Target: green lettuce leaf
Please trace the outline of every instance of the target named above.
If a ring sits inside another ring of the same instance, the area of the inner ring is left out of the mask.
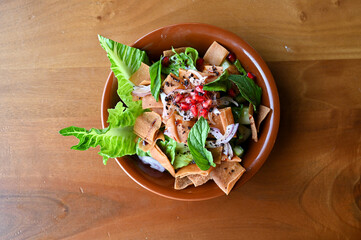
[[[198,59],[198,55],[199,55],[197,50],[193,48],[189,47],[187,47],[185,51],[185,55],[189,57],[192,61],[192,63],[195,67],[196,63],[197,59]]]
[[[100,35],[98,35],[99,40],[101,45],[106,52],[109,59],[111,63],[111,69],[114,73],[118,81],[118,95],[127,106],[130,107],[130,105],[141,106],[141,101],[133,102],[131,93],[132,93],[134,84],[129,80],[133,73],[138,70],[142,62],[148,64],[149,60],[145,52],[135,48],[130,47],[106,38]]]
[[[247,72],[246,71],[242,66],[239,60],[237,59],[234,64],[238,70],[241,74],[242,75],[247,75]]]
[[[193,50],[189,50],[189,56],[185,53],[181,53],[179,54],[172,48],[174,55],[170,57],[170,64],[166,67],[162,67],[162,73],[167,75],[171,73],[172,73],[177,76],[179,76],[179,70],[180,68],[184,69],[188,69],[197,70],[195,66],[195,62],[191,59],[195,57],[195,53]]]
[[[205,142],[207,137],[210,130],[210,128],[206,120],[202,117],[201,117],[191,129],[187,140],[188,144],[188,146],[196,164],[202,170],[208,170],[210,166],[216,166],[214,162],[213,161],[213,157],[210,151],[208,151],[205,147]]]
[[[107,128],[101,130],[93,128],[89,130],[82,128],[72,126],[63,129],[58,132],[64,136],[74,136],[79,139],[79,143],[71,147],[71,149],[84,151],[91,147],[95,147],[100,146],[100,151],[98,154],[102,156],[104,165],[106,164],[108,159],[111,158],[121,157],[127,155],[132,155],[136,153],[136,142],[134,141],[136,136],[133,132],[132,127],[116,128],[111,129]]]
[[[182,143],[177,143],[176,141],[175,157],[174,161],[172,164],[176,170],[177,169],[184,167],[188,165],[193,161],[193,157],[190,151],[188,146]]]
[[[167,156],[170,159],[171,163],[172,164],[173,164],[175,159],[176,151],[177,142],[171,138],[167,136],[165,136],[165,140],[163,142],[162,140],[158,141],[157,140],[157,144],[161,149]]]
[[[209,91],[221,91],[226,92],[230,82],[228,80],[229,74],[227,70],[225,70],[217,79],[211,82],[204,85],[203,88],[204,90]]]
[[[244,75],[231,75],[230,74],[229,79],[236,84],[242,96],[243,97],[254,106],[254,107],[255,112],[258,106],[259,106],[261,102],[262,90],[259,86],[255,84],[255,82],[251,79]]]
[[[151,157],[150,152],[151,151],[148,151],[146,152],[139,148],[139,144],[141,140],[142,141],[141,137],[140,139],[139,137],[137,142],[136,149],[136,153],[137,155],[142,157],[145,156]]]
[[[159,97],[159,95],[162,82],[161,74],[162,66],[161,61],[162,57],[161,59],[153,64],[149,69],[150,76],[151,82],[151,92],[153,96],[156,100],[158,103]]]
[[[124,105],[121,101],[119,101],[114,109],[108,109],[109,116],[107,122],[109,123],[109,127],[112,128],[123,127],[130,126],[134,126],[136,120],[138,116],[140,116],[144,111],[141,106],[139,108],[138,106],[134,104],[127,108]]]

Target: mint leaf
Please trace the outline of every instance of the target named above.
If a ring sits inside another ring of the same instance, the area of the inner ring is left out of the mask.
[[[202,170],[208,170],[210,166],[216,166],[214,162],[213,161],[213,157],[210,151],[208,151],[205,147],[205,142],[207,137],[210,130],[210,128],[206,120],[202,117],[201,117],[192,128],[189,133],[188,139],[187,140],[188,146],[196,164]]]
[[[247,72],[246,71],[242,66],[239,60],[237,59],[234,64],[239,72],[242,74],[240,75],[247,75]]]
[[[161,59],[153,64],[149,69],[150,76],[151,82],[151,92],[153,96],[156,99],[157,103],[159,99],[159,95],[162,82],[161,76],[161,72],[162,66],[161,62],[162,56]]]
[[[185,55],[186,55],[192,60],[192,64],[195,65],[198,58],[198,51],[196,49],[189,47],[187,47],[185,51]]]
[[[254,106],[254,110],[256,111],[256,109],[259,105],[261,102],[262,90],[258,85],[257,86],[253,80],[244,75],[231,75],[230,74],[229,79],[230,80],[236,84],[242,96],[243,97]]]
[[[221,91],[226,92],[229,84],[228,78],[229,76],[229,74],[227,70],[225,70],[217,79],[211,82],[204,85],[203,88],[204,90],[209,91]]]
[[[111,129],[107,128],[101,130],[93,128],[89,130],[82,128],[71,126],[72,127],[64,128],[58,132],[64,136],[74,136],[79,139],[79,143],[71,147],[71,149],[84,151],[91,147],[95,147],[100,146],[100,151],[98,154],[102,156],[104,165],[106,164],[108,159],[111,158],[121,157],[127,155],[131,155],[135,154],[136,150],[136,142],[134,141],[136,136],[133,132],[132,127],[119,128],[115,128]]]

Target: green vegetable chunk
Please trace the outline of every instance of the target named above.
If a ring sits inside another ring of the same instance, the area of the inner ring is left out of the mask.
[[[202,170],[208,170],[210,166],[216,166],[214,162],[213,161],[213,157],[210,151],[208,151],[205,147],[205,142],[207,137],[210,130],[210,128],[206,120],[202,117],[201,117],[192,128],[189,133],[188,140],[187,138],[188,146],[196,164]]]
[[[157,141],[157,144],[161,149],[167,156],[170,160],[172,165],[174,163],[176,152],[175,154],[177,143],[177,142],[171,138],[165,135],[165,139],[166,140],[162,141],[163,140]]]
[[[256,111],[256,109],[260,104],[261,103],[262,89],[257,85],[256,85],[254,81],[246,76],[242,75],[231,75],[230,74],[229,79],[230,80],[236,84],[242,96],[243,97],[254,106],[254,110]]]
[[[156,100],[158,103],[159,97],[159,95],[162,82],[161,74],[162,66],[161,61],[162,57],[161,59],[153,64],[149,69],[150,76],[151,82],[151,92],[153,96]]]

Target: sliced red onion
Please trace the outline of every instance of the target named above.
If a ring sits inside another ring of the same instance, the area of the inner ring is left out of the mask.
[[[220,110],[219,112],[218,108],[215,107],[212,112],[213,113],[217,115],[221,114],[220,113]]]
[[[223,136],[220,132],[219,129],[215,128],[211,128],[210,131],[210,133],[218,140],[214,141],[207,141],[206,146],[209,148],[215,148],[221,146],[222,144],[225,145],[229,143],[229,142],[233,137],[236,133],[239,125],[238,123],[236,124],[231,124],[227,126],[225,134]],[[233,151],[231,150],[232,151],[232,155],[233,155]]]
[[[158,161],[151,157],[147,156],[138,156],[141,161],[145,164],[149,164],[151,168],[152,168],[161,172],[164,172],[165,170],[165,169]]]
[[[136,96],[143,97],[151,94],[151,92],[150,85],[146,86],[141,85],[139,86],[133,86],[133,90],[132,94]]]
[[[235,104],[237,107],[238,105],[239,104],[230,97],[223,97],[217,100],[217,105],[221,106],[225,106],[230,104],[231,103]]]
[[[228,146],[228,158],[231,159],[233,158],[233,151],[231,146],[230,143],[225,144]]]

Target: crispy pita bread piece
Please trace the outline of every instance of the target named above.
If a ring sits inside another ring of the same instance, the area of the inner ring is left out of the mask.
[[[175,115],[175,122],[178,135],[179,139],[181,143],[187,143],[187,140],[189,133],[195,122],[194,120],[187,121],[183,121],[183,119],[180,115],[176,114]]]
[[[228,125],[233,124],[234,124],[234,120],[232,112],[231,107],[228,107],[226,108],[218,110],[221,112],[218,114],[214,114],[213,116],[213,120],[215,124],[210,123],[210,127],[214,127],[219,129],[222,134],[224,134]]]
[[[151,81],[149,80],[144,80],[138,84],[141,85],[147,86],[151,84]]]
[[[235,65],[230,65],[227,69],[228,73],[231,74],[235,75],[239,75],[240,73]]]
[[[174,55],[175,54],[172,49],[168,50],[163,51],[163,56],[166,57],[170,57]],[[178,53],[178,54],[184,52],[185,52],[185,51],[187,47],[181,47],[179,48],[175,48],[174,51]]]
[[[153,112],[145,112],[137,118],[134,126],[134,130],[135,134],[151,144],[154,140],[161,125],[161,118],[157,113]]]
[[[152,147],[153,148],[157,141],[157,140],[161,140],[164,141],[165,139],[163,132],[159,131],[157,136],[153,142],[149,144],[148,142],[143,139],[138,143],[138,147],[145,152],[149,151]]]
[[[163,113],[163,108],[151,108],[151,112],[152,111],[160,115],[161,117]]]
[[[182,177],[184,178],[178,177],[176,177],[175,180],[174,189],[179,190],[181,190],[189,186],[190,185],[192,185],[192,181],[187,177]]]
[[[172,73],[170,73],[166,78],[163,83],[163,89],[164,93],[168,94],[175,90],[180,89],[185,89],[188,84],[185,80],[179,77],[178,77]]]
[[[160,149],[158,145],[155,144],[154,147],[149,150],[150,151],[150,155],[160,163],[174,178],[175,175],[175,171],[168,158],[164,152]]]
[[[137,86],[141,84],[140,83],[144,81],[149,81],[150,83],[149,66],[143,63],[142,62],[138,70],[135,73],[134,72],[130,78],[130,80],[133,84]]]
[[[258,111],[257,119],[256,120],[256,124],[257,132],[259,132],[260,126],[262,122],[267,116],[268,114],[271,110],[271,109],[263,105],[260,105]]]
[[[169,132],[171,139],[172,137],[175,141],[180,142],[180,137],[179,139],[176,123],[175,114],[172,114],[169,118],[165,123],[165,130]]]
[[[235,155],[231,158],[233,159],[228,159],[228,161],[232,162],[236,162],[240,163],[242,160],[242,159]]]
[[[215,41],[214,41],[210,47],[209,47],[204,56],[204,60],[206,63],[210,63],[211,65],[215,65],[220,66],[229,53],[228,50],[221,45]]]
[[[197,174],[192,174],[187,176],[190,181],[192,182],[195,187],[197,187],[206,183],[210,179],[210,175],[204,176]]]
[[[132,100],[135,101],[142,100],[142,98],[138,96],[133,95],[133,92],[132,94]]]
[[[258,142],[258,136],[257,131],[258,133],[256,126],[254,116],[253,118],[254,110],[253,106],[250,102],[249,107],[249,111],[248,111],[250,123],[252,134],[252,139],[256,142]]]
[[[235,184],[240,178],[246,170],[238,163],[236,162],[224,161],[226,162],[223,162],[218,166],[210,173],[210,177],[214,180],[218,187],[228,195],[231,190]]]
[[[152,108],[152,109],[154,108],[158,108],[162,109],[163,107],[163,105],[160,99],[159,98],[158,103],[152,95],[147,95],[142,98],[142,107],[143,109]]]
[[[191,164],[182,168],[177,172],[175,176],[178,177],[184,177],[189,175],[196,174],[204,176],[210,175],[208,174],[215,168],[211,167],[208,170],[204,171],[200,169],[199,168],[196,164]]]
[[[213,158],[213,162],[217,164],[220,164],[222,159],[222,154],[223,148],[221,145],[220,147],[212,148],[209,149],[209,150],[212,154]]]

